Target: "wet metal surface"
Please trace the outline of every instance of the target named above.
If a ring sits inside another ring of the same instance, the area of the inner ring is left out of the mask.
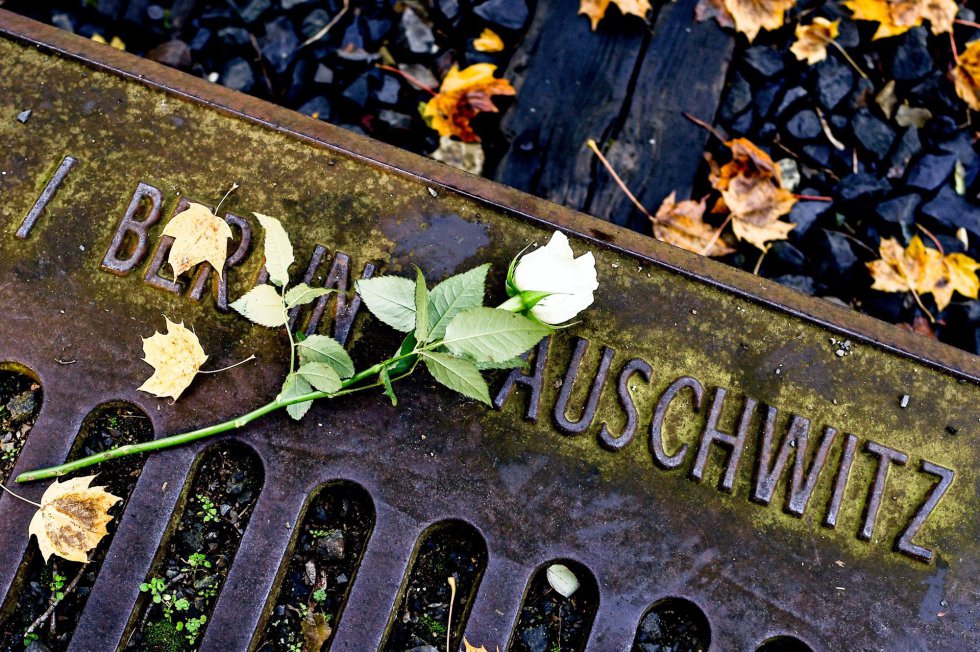
[[[220,309],[259,280],[261,239],[252,210],[280,217],[297,245],[293,275],[349,289],[362,273],[406,273],[415,262],[435,279],[492,260],[492,299],[501,298],[506,262],[530,242],[543,243],[555,226],[570,234],[575,249],[596,252],[602,291],[582,322],[539,346],[531,377],[494,377],[495,411],[457,399],[420,374],[402,385],[397,409],[375,394],[315,406],[300,425],[275,414],[230,437],[254,448],[264,465],[266,483],[202,643],[202,650],[247,650],[262,622],[296,522],[311,491],[332,479],[354,480],[372,495],[378,518],[331,649],[359,652],[378,648],[418,537],[431,524],[456,517],[473,524],[487,541],[488,563],[465,632],[471,642],[506,646],[529,578],[548,559],[573,558],[589,568],[599,583],[599,603],[588,650],[628,650],[643,613],[662,597],[688,598],[703,610],[711,626],[711,650],[752,650],[771,637],[789,633],[817,650],[977,649],[977,489],[980,362],[973,356],[542,201],[148,62],[0,11],[0,362],[24,366],[43,384],[45,401],[15,472],[62,461],[88,411],[109,400],[128,400],[148,412],[158,435],[180,432],[238,414],[273,398],[285,371],[286,338]],[[122,639],[139,590],[201,445],[149,456],[70,649],[106,651]],[[242,185],[221,207],[237,239],[225,287],[204,270],[178,285],[167,274],[160,231],[183,198],[214,205],[234,181]],[[215,369],[257,353],[260,361],[197,380],[176,406],[135,391],[152,370],[141,361],[140,340],[163,326],[162,313],[195,329]],[[294,316],[295,329],[337,334],[360,367],[390,353],[399,340],[350,300],[339,308],[327,302]],[[0,501],[0,591],[7,592],[23,553],[31,508],[4,496]],[[26,125],[14,120],[26,108],[33,111]],[[833,339],[852,342],[844,356]],[[24,488],[36,500],[44,486]]]

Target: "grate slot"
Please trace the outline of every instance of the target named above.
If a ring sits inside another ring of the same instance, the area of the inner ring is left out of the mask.
[[[694,602],[681,598],[667,598],[657,602],[645,613],[638,626],[632,652],[648,652],[652,650],[685,650],[691,652],[706,652],[709,648],[711,640],[710,626],[704,613]]]
[[[0,482],[6,484],[22,449],[34,425],[43,400],[43,391],[34,374],[18,365],[0,363]]]
[[[283,561],[284,570],[273,595],[257,648],[260,652],[289,651],[304,640],[302,628],[304,606],[310,614],[322,613],[331,629],[335,629],[340,620],[375,521],[374,504],[366,490],[351,482],[337,481],[328,484],[317,491],[305,508],[303,519]],[[332,635],[322,649],[330,649]]]
[[[530,580],[521,608],[521,615],[515,627],[508,650],[515,652],[532,652],[543,648],[562,650],[568,652],[582,652],[588,640],[599,602],[599,588],[593,573],[583,565],[575,561],[566,559],[556,559],[540,566]],[[547,576],[548,568],[556,564],[564,565],[573,573],[580,583],[579,587],[570,597],[565,598],[550,586]]]
[[[757,652],[813,652],[812,648],[795,637],[784,635],[772,638],[764,642],[757,650]]]
[[[126,508],[131,494],[141,473],[143,456],[109,461],[103,467],[94,483],[124,500],[110,510],[114,518],[108,525],[108,534],[95,551],[90,554],[90,562],[86,565],[53,557],[47,565],[42,559],[36,546],[29,546],[18,568],[16,579],[0,610],[0,648],[6,652],[19,652],[31,641],[25,641],[26,630],[45,613],[52,602],[54,593],[74,584],[74,589],[61,600],[49,618],[37,623],[32,632],[50,651],[61,652],[67,648]],[[146,413],[131,404],[118,402],[97,407],[86,417],[68,457],[68,461],[107,450],[115,446],[152,440],[153,430]],[[73,477],[87,474],[77,472]]]
[[[123,647],[128,650],[157,650],[169,652],[197,649],[235,557],[262,488],[264,477],[261,461],[251,448],[240,445],[217,444],[204,451],[182,498],[181,508],[174,513],[172,530],[159,547],[158,556],[140,587],[142,593],[134,608]]]

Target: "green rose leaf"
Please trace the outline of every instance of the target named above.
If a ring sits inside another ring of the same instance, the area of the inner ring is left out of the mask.
[[[285,400],[311,393],[313,389],[309,382],[299,375],[294,373],[287,376],[277,400]],[[305,402],[288,405],[286,409],[290,416],[296,420],[301,420],[312,406],[312,401]]]
[[[271,285],[263,284],[254,288],[231,304],[232,308],[251,321],[257,324],[268,327],[277,327],[285,325],[288,319],[282,297]]]
[[[384,388],[384,395],[388,397],[391,401],[392,406],[397,406],[397,398],[394,392],[389,373],[387,367],[381,369],[380,375]]]
[[[320,362],[311,362],[301,366],[298,371],[299,376],[319,391],[329,393],[333,393],[341,389],[341,379],[336,370],[328,364]]]
[[[462,311],[449,323],[444,340],[445,346],[456,356],[469,358],[481,362],[504,362],[519,356],[529,350],[543,338],[553,332],[549,326],[509,311],[483,307]]]
[[[340,378],[345,379],[351,377],[355,371],[355,367],[348,353],[338,341],[330,337],[322,335],[312,335],[297,343],[298,354],[301,365],[313,362],[318,362],[328,364],[336,371]]]
[[[430,311],[429,315],[430,331],[429,336],[432,341],[440,339],[444,336],[448,325],[457,314],[463,310],[483,306],[485,284],[490,265],[484,264],[461,274],[449,278],[436,285],[430,293]]]
[[[429,330],[429,295],[424,276],[420,268],[416,267],[417,275],[415,290],[415,304],[416,314],[415,337],[418,342],[423,343],[428,342]]]
[[[470,398],[475,399],[487,405],[491,405],[488,387],[474,363],[467,360],[442,353],[426,351],[422,353],[428,370],[435,380],[441,384]]]
[[[293,249],[288,236],[278,219],[258,213],[254,213],[265,232],[264,246],[265,266],[269,274],[269,278],[272,283],[280,287],[288,283],[288,268],[294,261]]]
[[[319,288],[314,288],[304,283],[300,283],[286,292],[285,297],[285,301],[288,309],[299,306],[308,304],[321,297],[336,291],[335,289]]]
[[[381,276],[373,278],[357,280],[356,285],[357,291],[372,314],[384,323],[401,332],[412,332],[415,328],[415,296],[416,284],[408,279],[396,276]]]
[[[526,360],[520,357],[516,357],[501,362],[483,361],[474,363],[478,370],[489,370],[512,369],[525,367],[527,364]]]

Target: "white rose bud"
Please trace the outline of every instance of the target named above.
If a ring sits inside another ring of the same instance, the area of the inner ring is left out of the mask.
[[[530,310],[533,316],[545,323],[554,325],[569,321],[594,302],[593,293],[598,287],[594,256],[590,251],[575,259],[567,237],[557,230],[546,245],[520,258],[514,271],[513,278],[514,284],[520,292],[549,292],[549,296],[542,299]]]

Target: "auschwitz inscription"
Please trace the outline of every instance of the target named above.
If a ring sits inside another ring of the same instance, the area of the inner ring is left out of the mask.
[[[935,551],[913,541],[954,481],[954,470],[921,458],[910,465],[910,455],[868,438],[863,440],[827,424],[818,434],[810,419],[793,413],[781,439],[776,426],[779,409],[749,396],[735,398],[723,386],[708,388],[692,375],[676,378],[662,391],[648,420],[642,419],[628,385],[636,376],[648,384],[655,380],[652,365],[640,358],[630,358],[619,370],[615,391],[626,421],[619,436],[603,421],[596,434],[599,445],[614,453],[630,445],[643,426],[654,466],[664,472],[686,469],[691,482],[703,482],[713,447],[722,451],[726,457],[717,489],[732,494],[749,437],[759,436],[749,500],[769,507],[781,482],[786,487],[783,511],[797,518],[816,513],[825,528],[835,529],[858,454],[869,457],[876,467],[866,493],[857,538],[871,542],[892,472],[921,474],[931,481],[907,523],[894,536],[894,550],[917,560],[930,563]],[[149,260],[142,279],[146,285],[201,302],[210,281],[216,309],[228,311],[227,274],[215,275],[207,262],[188,273],[189,279],[168,278],[161,273],[174,239],[164,236],[151,243],[151,229],[161,221],[165,197],[161,190],[145,182],[139,182],[113,234],[100,266],[105,272],[128,277]],[[569,407],[590,342],[585,338],[577,338],[551,412],[559,432],[572,436],[591,430],[617,353],[610,345],[601,346],[599,362],[577,420],[568,418]],[[334,338],[345,344],[362,301],[355,293],[350,295],[352,260],[348,254],[339,251],[330,256],[326,245],[316,244],[302,280],[312,285],[317,274],[327,269],[323,286],[337,289],[332,318]],[[492,404],[502,411],[518,386],[527,389],[526,419],[538,421],[552,338],[545,338],[534,351],[530,371],[516,368],[506,377]],[[67,175],[78,165],[78,159],[66,155],[15,233],[16,238],[27,239]],[[663,429],[667,411],[673,404],[682,407],[686,402],[691,414],[707,415],[696,442],[672,442]],[[242,264],[251,253],[253,234],[249,221],[230,212],[223,215],[235,235],[224,271]],[[299,307],[290,312],[290,327],[310,335],[317,331],[328,307],[329,295],[318,300],[305,316]],[[733,433],[719,428],[721,413],[734,405],[742,406]],[[823,505],[810,504],[817,485],[824,476],[831,476],[829,500]],[[367,261],[362,268],[362,278],[373,276],[377,265]],[[187,209],[190,200],[181,197],[171,216]],[[263,266],[254,284],[264,284],[269,277]],[[836,442],[840,452],[831,455]]]

